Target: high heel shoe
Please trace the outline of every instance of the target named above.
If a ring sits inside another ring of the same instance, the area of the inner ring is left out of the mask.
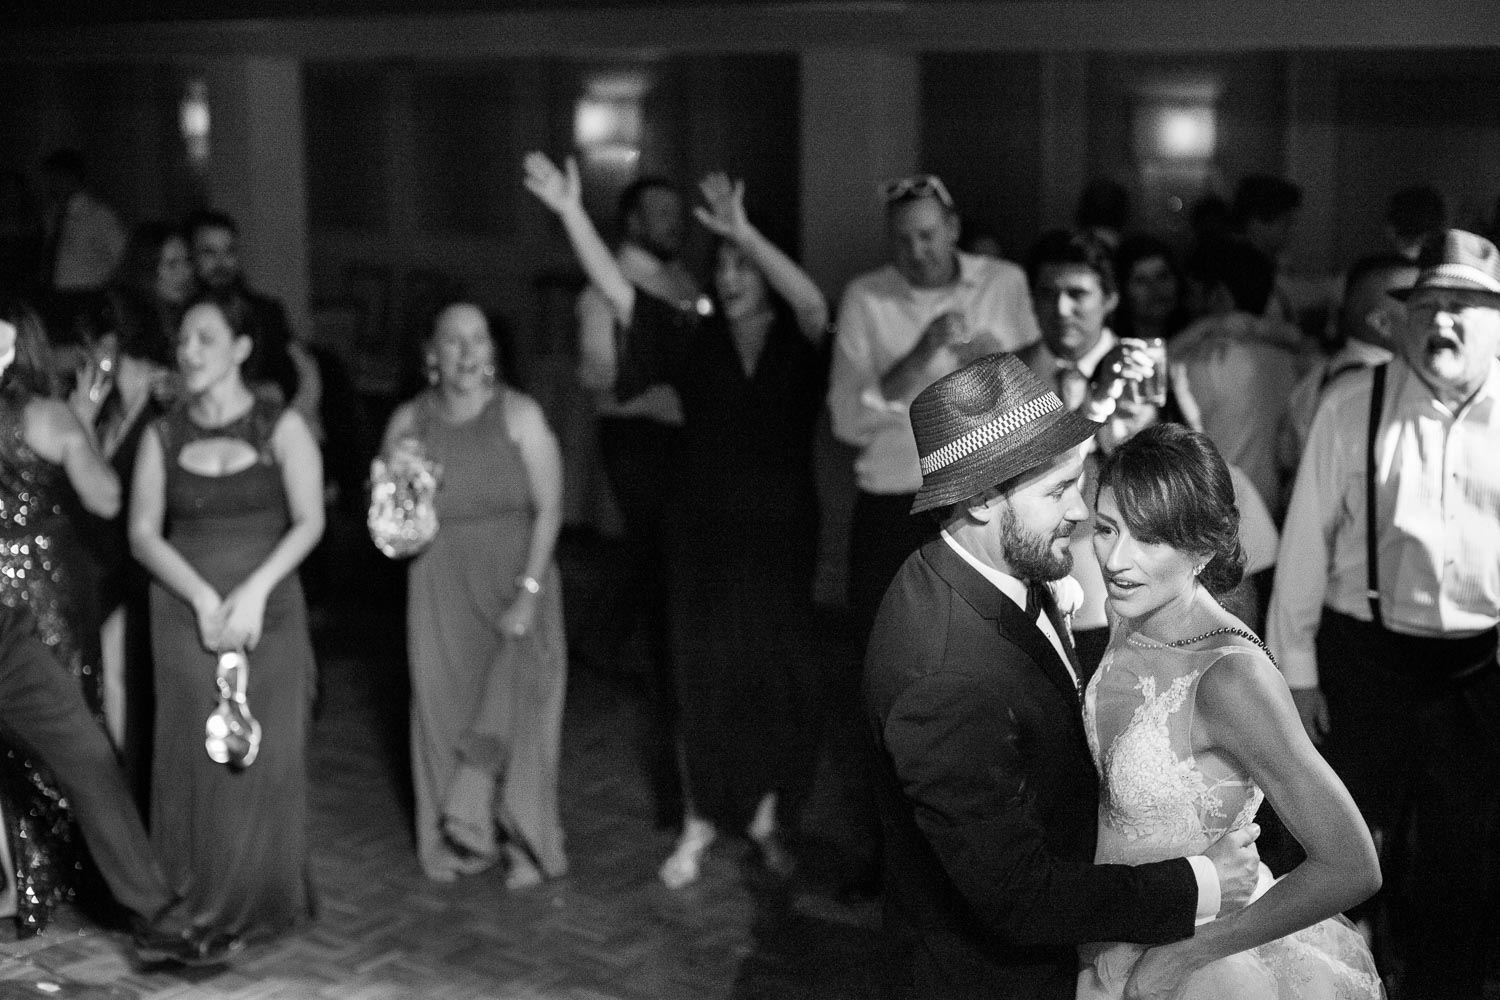
[[[261,726],[250,712],[246,698],[248,682],[248,659],[242,650],[221,653],[216,670],[215,681],[219,694],[219,703],[205,722],[205,748],[212,761],[240,769],[248,768],[257,758],[262,735]]]

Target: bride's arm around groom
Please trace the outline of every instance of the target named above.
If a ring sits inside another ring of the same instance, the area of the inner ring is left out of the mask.
[[[1251,654],[1228,656],[1205,674],[1198,690],[1197,711],[1205,740],[1234,756],[1263,791],[1308,857],[1251,905],[1199,928],[1193,937],[1149,950],[1136,966],[1126,991],[1127,1000],[1170,1000],[1191,973],[1212,962],[1286,936],[1347,910],[1375,893],[1381,885],[1380,869],[1368,830],[1346,788],[1310,742],[1281,674],[1265,659]]]

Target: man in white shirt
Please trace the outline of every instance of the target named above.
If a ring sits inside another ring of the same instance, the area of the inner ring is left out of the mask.
[[[592,285],[580,295],[576,307],[579,329],[579,382],[594,394],[600,444],[606,475],[624,523],[630,565],[621,586],[620,643],[634,626],[644,630],[652,685],[653,717],[646,747],[648,776],[654,792],[656,825],[666,828],[680,821],[683,811],[674,737],[675,701],[667,617],[664,554],[667,497],[678,472],[683,411],[675,389],[665,384],[655,385],[624,403],[615,399],[617,325],[611,305]],[[700,289],[679,257],[686,234],[684,198],[674,185],[661,177],[645,176],[630,184],[619,198],[619,221],[624,237],[615,256],[627,280],[661,299],[685,304],[695,299]]]
[[[1023,271],[1010,262],[958,252],[960,222],[953,200],[939,177],[919,174],[890,182],[884,190],[890,264],[858,277],[848,284],[839,307],[828,398],[834,436],[861,449],[854,466],[859,491],[851,534],[849,595],[857,617],[866,628],[889,580],[904,559],[925,537],[925,528],[908,516],[912,499],[921,483],[907,407],[916,394],[936,379],[987,353],[1018,350],[1040,339]]]
[[[1388,365],[1348,376],[1329,388],[1314,418],[1285,524],[1270,613],[1269,635],[1304,721],[1382,839],[1385,858],[1406,860],[1408,895],[1391,907],[1403,933],[1407,978],[1403,994],[1432,1000],[1481,998],[1488,952],[1497,934],[1493,873],[1500,825],[1500,669],[1496,662],[1500,599],[1500,294],[1500,254],[1492,243],[1467,232],[1448,230],[1424,247],[1410,293],[1397,353]]]
[[[114,210],[92,195],[86,188],[86,163],[81,153],[71,149],[59,149],[50,154],[42,164],[49,206],[46,222],[46,253],[43,278],[45,287],[58,292],[73,293],[93,291],[103,287],[111,279],[124,251],[126,233]]]
[[[1187,262],[1197,320],[1171,340],[1172,361],[1182,363],[1186,382],[1200,411],[1203,428],[1228,463],[1242,470],[1274,514],[1279,512],[1280,481],[1276,457],[1277,435],[1290,393],[1305,368],[1303,338],[1292,325],[1262,315],[1275,278],[1271,263],[1243,240],[1225,239],[1203,243]]]
[[[849,731],[854,723],[859,658],[882,595],[901,563],[932,533],[929,525],[910,516],[911,502],[922,481],[907,408],[914,397],[938,378],[987,353],[1018,350],[1038,340],[1039,334],[1022,270],[1011,262],[959,252],[960,221],[953,199],[940,178],[923,173],[891,181],[882,188],[890,264],[855,278],[845,289],[838,312],[827,396],[834,437],[860,449],[854,465],[858,489],[852,519],[848,564],[848,588],[857,654],[835,699]],[[860,780],[858,730],[839,740],[831,726],[829,748],[852,808],[863,813],[860,830],[837,835],[867,874],[873,869],[877,829],[867,781]]]

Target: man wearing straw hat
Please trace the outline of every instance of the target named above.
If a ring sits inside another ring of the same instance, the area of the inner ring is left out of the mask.
[[[1406,870],[1387,873],[1393,930],[1406,960],[1403,995],[1432,1000],[1480,1000],[1499,925],[1494,877],[1500,857],[1500,664],[1496,664],[1500,617],[1500,328],[1500,249],[1476,234],[1450,229],[1429,240],[1418,257],[1415,284],[1389,294],[1406,302],[1405,320],[1389,364],[1351,375],[1330,386],[1317,410],[1290,502],[1270,607],[1268,635],[1304,721],[1381,839],[1383,863],[1405,862]],[[1386,934],[1376,934],[1377,960],[1389,959]]]
[[[1111,939],[1156,944],[1189,937],[1196,921],[1247,901],[1257,865],[1253,827],[1218,843],[1209,856],[1135,866],[1094,866],[1098,785],[1082,724],[1079,699],[1084,680],[1050,581],[1061,581],[1071,567],[1067,536],[1089,514],[1080,494],[1082,447],[1099,426],[1072,412],[1017,357],[997,354],[981,358],[934,383],[915,398],[910,411],[923,479],[911,510],[934,515],[942,531],[908,558],[885,594],[869,644],[864,677],[865,703],[878,751],[875,777],[885,839],[886,930],[892,942],[894,994],[898,997],[1071,1000],[1076,989],[1076,943]]]

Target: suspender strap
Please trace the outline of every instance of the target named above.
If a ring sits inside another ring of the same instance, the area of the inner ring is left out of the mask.
[[[1388,364],[1382,364],[1373,368],[1373,376],[1367,442],[1366,467],[1366,521],[1367,595],[1374,625],[1384,628],[1379,595],[1379,580],[1377,556],[1377,438],[1383,412]]]

